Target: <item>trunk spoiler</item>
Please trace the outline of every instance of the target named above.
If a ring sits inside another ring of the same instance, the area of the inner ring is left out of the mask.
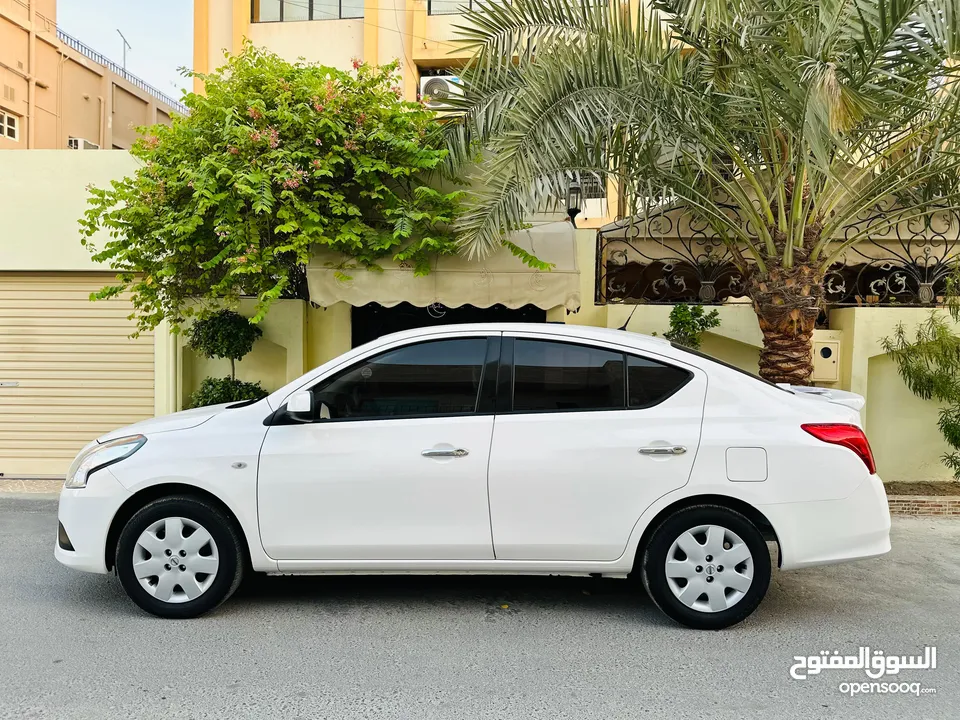
[[[858,394],[847,391],[809,386],[798,386],[782,383],[777,386],[798,395],[807,395],[819,398],[825,401],[844,406],[860,412],[865,405],[865,401],[864,397]]]

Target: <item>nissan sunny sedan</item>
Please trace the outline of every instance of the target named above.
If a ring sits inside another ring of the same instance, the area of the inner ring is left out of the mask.
[[[767,591],[772,567],[767,541],[777,543],[780,571],[868,558],[888,553],[890,521],[885,493],[859,419],[862,397],[849,393],[777,386],[662,340],[622,331],[559,325],[444,325],[389,335],[338,357],[259,401],[200,408],[148,420],[104,435],[86,446],[71,465],[60,498],[56,558],[66,566],[93,573],[115,572],[131,599],[149,613],[168,618],[198,617],[228,599],[246,574],[443,573],[638,576],[655,604],[674,621],[696,628],[722,629],[751,615]]]

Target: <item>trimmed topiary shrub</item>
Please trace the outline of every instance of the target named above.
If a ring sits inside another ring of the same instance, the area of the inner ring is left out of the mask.
[[[252,383],[225,377],[221,378],[207,377],[202,382],[199,389],[191,395],[187,408],[194,408],[218,404],[248,400],[255,400],[265,397],[268,393],[258,382]]]
[[[231,378],[235,378],[235,363],[251,351],[254,344],[263,334],[260,327],[251,323],[248,319],[233,311],[224,309],[195,322],[189,332],[189,346],[195,351],[207,358],[229,358],[231,362]]]
[[[224,309],[195,322],[189,332],[189,347],[206,358],[228,358],[231,362],[231,377],[220,378],[208,377],[203,380],[199,389],[190,396],[188,407],[193,408],[216,404],[259,399],[269,394],[258,382],[247,382],[236,379],[235,363],[251,351],[256,340],[262,336],[262,329],[236,312]]]

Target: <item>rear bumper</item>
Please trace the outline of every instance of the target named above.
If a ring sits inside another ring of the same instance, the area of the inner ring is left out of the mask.
[[[97,471],[90,476],[87,487],[80,489],[62,489],[59,503],[58,520],[69,540],[72,550],[62,547],[60,537],[55,542],[55,558],[63,565],[86,572],[107,573],[105,558],[106,540],[110,525],[117,511],[130,494],[116,479],[108,468]]]
[[[761,505],[757,508],[770,520],[778,537],[781,555],[781,569],[785,570],[874,558],[890,551],[890,518],[886,494],[879,476],[871,475],[849,497],[839,500]]]

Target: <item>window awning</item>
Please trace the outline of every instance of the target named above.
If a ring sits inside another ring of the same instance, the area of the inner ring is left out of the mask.
[[[379,262],[382,272],[354,267],[352,259],[339,253],[321,252],[316,253],[307,268],[307,280],[311,301],[324,307],[342,301],[358,307],[373,302],[389,307],[405,302],[422,307],[439,304],[449,307],[457,307],[467,304],[479,307],[501,304],[513,309],[530,304],[546,310],[560,305],[574,311],[580,307],[580,282],[576,256],[575,231],[569,222],[553,222],[510,234],[510,240],[539,259],[554,265],[551,271],[538,271],[530,268],[504,248],[482,260],[468,260],[461,256],[443,256],[434,258],[430,274],[422,277],[415,277],[412,265],[401,265],[387,259]]]

